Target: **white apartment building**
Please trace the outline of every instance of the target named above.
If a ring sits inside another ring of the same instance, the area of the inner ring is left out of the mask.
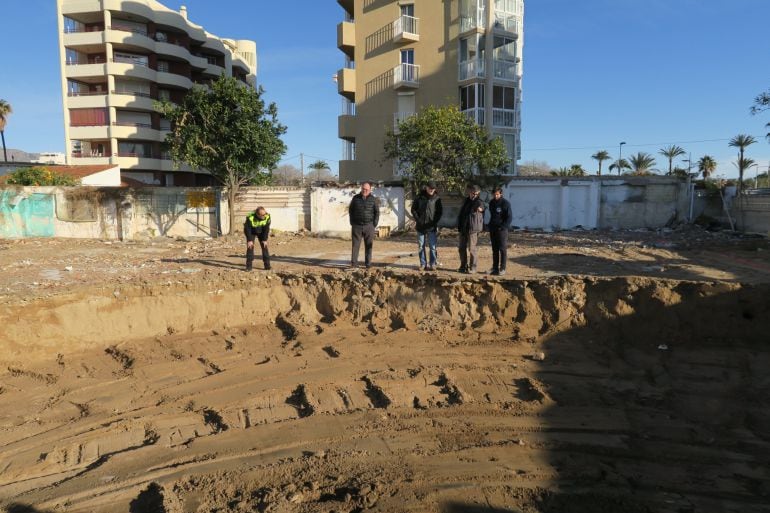
[[[169,156],[162,151],[161,144],[170,130],[170,123],[158,114],[152,104],[156,100],[179,102],[194,84],[206,84],[223,74],[234,77],[251,87],[256,86],[257,64],[255,41],[223,39],[209,33],[189,20],[184,5],[178,13],[153,0],[57,0],[57,6],[67,163],[73,165],[112,164],[120,167],[122,176],[150,184],[170,186],[194,186],[211,185],[214,179],[206,172],[185,167],[174,169]]]

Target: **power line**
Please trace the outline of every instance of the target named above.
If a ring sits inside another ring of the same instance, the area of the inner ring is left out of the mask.
[[[663,142],[636,144],[626,144],[627,147],[640,147],[664,145],[677,144],[692,144],[716,142],[730,141],[733,138],[721,138],[717,139],[709,139],[685,141]],[[609,147],[613,147],[617,145],[617,142],[610,145],[581,147],[564,147],[544,148],[522,149],[522,151],[532,152],[537,151],[561,151],[584,150],[595,150]],[[760,136],[753,136],[758,139],[765,138],[765,134]]]

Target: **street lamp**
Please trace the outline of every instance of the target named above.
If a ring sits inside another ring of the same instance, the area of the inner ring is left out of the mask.
[[[758,188],[758,172],[759,164],[757,163],[755,163],[748,167],[749,171],[752,167],[755,167],[755,183],[753,188],[756,189]]]
[[[618,168],[618,174],[620,175],[622,171],[621,165],[622,157],[622,147],[627,143],[625,142],[620,142],[619,145],[619,149]]]

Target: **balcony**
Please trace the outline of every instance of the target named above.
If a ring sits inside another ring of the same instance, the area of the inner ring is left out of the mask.
[[[340,115],[338,118],[338,137],[341,139],[352,142],[355,142],[356,136],[356,116],[352,115]]]
[[[472,109],[468,109],[462,111],[469,119],[480,126],[484,126],[485,122],[485,112],[484,108],[474,108]]]
[[[339,5],[351,16],[354,16],[354,0],[337,0]]]
[[[80,140],[90,140],[109,139],[109,128],[105,125],[72,125],[68,128],[69,134],[71,139]]]
[[[486,14],[483,10],[474,15],[462,15],[460,19],[460,32],[463,33],[470,31],[477,30],[485,30],[487,25],[486,20]]]
[[[393,22],[394,36],[394,42],[418,42],[420,38],[418,29],[419,19],[411,16],[402,15]]]
[[[493,64],[494,64],[494,78],[497,79],[509,81],[516,81],[517,79],[516,70],[517,66],[515,61],[511,61],[495,60]]]
[[[107,106],[107,95],[106,91],[96,92],[83,92],[71,91],[68,92],[67,105],[68,108],[101,108]]]
[[[136,139],[161,141],[166,137],[158,131],[160,130],[153,129],[151,124],[145,123],[113,122],[112,137],[125,140]]]
[[[499,11],[495,12],[494,28],[495,30],[508,32],[518,37],[518,31],[517,16],[505,12]]]
[[[493,111],[493,127],[510,128],[515,128],[515,110],[507,109],[499,109],[495,108]]]
[[[355,102],[356,90],[356,71],[353,69],[345,68],[338,71],[337,77],[338,93],[353,102]]]
[[[461,81],[480,78],[485,78],[485,63],[481,60],[471,60],[460,62],[459,69],[459,80]]]
[[[348,56],[351,60],[355,60],[354,52],[355,50],[355,24],[350,22],[340,22],[337,27],[337,45],[340,50]]]
[[[419,87],[419,74],[420,66],[412,64],[402,63],[394,68],[393,72],[394,76],[394,80],[393,84],[394,89],[410,89]]]
[[[65,71],[66,78],[104,77],[106,74],[106,64],[102,63],[90,63],[68,62]]]
[[[105,35],[103,31],[77,31],[71,30],[69,31],[65,31],[63,38],[63,43],[65,47],[74,49],[79,46],[93,47],[101,45],[105,43]]]

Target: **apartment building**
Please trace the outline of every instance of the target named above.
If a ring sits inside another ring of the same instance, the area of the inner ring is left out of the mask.
[[[176,170],[161,144],[170,130],[170,123],[154,111],[153,100],[180,102],[193,84],[208,84],[222,74],[234,77],[251,87],[256,85],[257,61],[255,41],[223,39],[206,32],[202,27],[189,21],[186,7],[174,11],[153,0],[57,0],[58,23],[67,161],[70,165],[112,164],[120,167],[122,176],[149,184],[172,186],[211,185],[214,179],[206,172],[183,166]]]
[[[338,48],[344,53],[345,65],[337,74],[338,91],[342,98],[342,110],[338,124],[338,133],[343,142],[343,155],[340,165],[340,180],[389,180],[398,176],[399,171],[393,162],[383,162],[383,144],[386,131],[428,105],[456,105],[469,117],[503,141],[511,161],[509,172],[516,175],[516,163],[520,159],[521,93],[524,0],[338,0],[346,18],[337,27]]]

